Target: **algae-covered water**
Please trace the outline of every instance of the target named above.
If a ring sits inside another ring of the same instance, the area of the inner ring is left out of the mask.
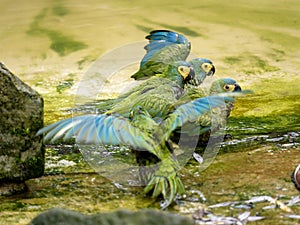
[[[103,70],[117,72],[111,68],[122,64],[123,71],[106,76],[99,88],[99,98],[113,97],[131,85],[130,75],[138,68],[138,59],[145,52],[142,48],[116,55],[108,60],[103,55],[113,56],[113,52],[132,46],[143,46],[144,37],[153,29],[169,29],[182,33],[191,41],[193,56],[211,58],[217,69],[214,78],[207,79],[207,84],[219,77],[233,77],[243,88],[253,90],[255,94],[236,99],[235,108],[228,121],[226,132],[232,135],[232,139],[224,143],[219,155],[206,170],[199,172],[198,163],[190,162],[181,173],[188,195],[200,190],[206,198],[206,203],[201,199],[191,206],[185,198],[183,203],[168,210],[183,214],[196,208],[202,207],[202,203],[207,206],[226,201],[241,201],[239,205],[254,196],[270,196],[286,202],[299,194],[290,179],[292,172],[300,162],[299,132],[300,128],[300,75],[300,34],[299,30],[300,16],[300,2],[295,0],[231,1],[210,0],[206,1],[134,1],[75,1],[54,0],[40,1],[34,0],[29,3],[24,1],[3,1],[0,19],[0,41],[1,45],[0,60],[12,71],[44,97],[45,105],[45,125],[71,115],[70,109],[80,100],[78,89],[93,69],[98,68],[101,75],[105,74]],[[88,213],[108,212],[118,208],[137,209],[147,207],[158,208],[160,204],[144,196],[140,187],[127,187],[119,188],[106,178],[96,173],[85,162],[82,156],[71,146],[48,146],[46,156],[46,167],[45,176],[27,181],[28,193],[0,198],[0,224],[26,224],[38,214],[52,207],[61,207]],[[267,217],[256,224],[298,224],[300,220],[287,218],[285,214],[300,214],[299,203],[290,207],[293,212],[288,212],[278,207],[274,209],[263,208],[270,203],[256,203],[252,208],[227,207],[209,208],[214,213],[220,215],[235,216],[244,211],[250,211],[252,215],[259,215]]]

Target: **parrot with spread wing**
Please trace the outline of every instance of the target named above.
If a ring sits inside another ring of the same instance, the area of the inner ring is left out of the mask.
[[[211,109],[224,106],[224,97],[226,101],[231,101],[232,97],[214,96],[203,97],[179,106],[163,120],[157,122],[142,106],[135,106],[131,109],[129,117],[125,117],[117,114],[99,114],[78,116],[60,121],[45,127],[38,131],[37,135],[45,134],[44,140],[53,142],[58,141],[64,141],[75,138],[77,144],[108,145],[127,146],[137,152],[144,151],[154,155],[159,160],[150,165],[152,173],[144,174],[147,184],[144,190],[147,193],[152,191],[152,196],[156,197],[161,194],[167,203],[163,207],[169,206],[174,200],[177,193],[184,193],[184,187],[178,174],[178,170],[180,169],[180,165],[172,151],[168,141],[170,136],[178,127],[182,127],[188,122],[192,123],[200,120],[204,114],[209,114]]]
[[[111,145],[125,145],[136,151],[142,149],[160,158],[165,160],[170,163],[162,163],[162,168],[168,169],[177,167],[175,162],[171,156],[165,157],[167,149],[166,144],[155,141],[157,138],[154,137],[150,138],[148,133],[142,131],[149,128],[152,129],[153,125],[149,125],[145,122],[153,119],[152,124],[158,119],[165,118],[170,112],[174,111],[173,103],[177,101],[183,92],[183,86],[188,82],[194,80],[194,71],[191,65],[187,62],[183,61],[179,61],[169,65],[163,73],[158,76],[149,79],[145,81],[137,87],[136,91],[129,94],[120,102],[114,105],[111,109],[100,115],[80,116],[64,120],[48,126],[40,131],[40,133],[47,133],[44,140],[51,140],[55,141],[63,139],[67,140],[76,135],[76,143]],[[136,107],[140,107],[149,114],[149,119],[140,121],[142,123],[136,123],[137,119],[142,116],[134,116],[133,125],[128,121]],[[160,147],[156,150],[157,143]],[[161,171],[163,169],[158,169],[157,173]],[[178,180],[175,176],[172,180]],[[170,198],[173,199],[173,193]],[[175,191],[172,188],[172,193]]]

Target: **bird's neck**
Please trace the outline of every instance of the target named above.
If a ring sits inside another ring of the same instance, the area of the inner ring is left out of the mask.
[[[167,79],[173,82],[175,82],[173,83],[183,88],[184,84],[184,80],[182,76],[178,75],[179,76],[170,76],[168,73],[164,74],[165,73],[159,75],[159,76],[165,79]]]
[[[172,76],[174,77],[170,77],[168,78],[176,84],[183,88],[184,84],[184,80],[182,76]]]

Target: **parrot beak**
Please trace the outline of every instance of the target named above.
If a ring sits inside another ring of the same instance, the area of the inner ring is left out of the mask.
[[[195,72],[193,68],[191,66],[190,71],[186,79],[188,82],[189,83],[196,86],[199,84],[197,80],[196,78],[195,80]]]
[[[211,69],[207,75],[208,76],[213,76],[214,75],[216,70],[213,64]]]
[[[237,84],[234,84],[235,88],[234,88],[233,92],[241,92],[242,91],[241,87]]]

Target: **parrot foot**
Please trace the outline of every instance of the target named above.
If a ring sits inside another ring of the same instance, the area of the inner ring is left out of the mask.
[[[152,190],[153,190],[152,195],[153,198],[157,198],[161,193],[165,201],[162,207],[163,209],[168,207],[174,200],[177,194],[183,194],[185,190],[182,181],[181,181],[179,176],[175,172],[173,173],[167,177],[163,176],[158,176],[154,175],[144,189],[144,193],[148,193]]]

